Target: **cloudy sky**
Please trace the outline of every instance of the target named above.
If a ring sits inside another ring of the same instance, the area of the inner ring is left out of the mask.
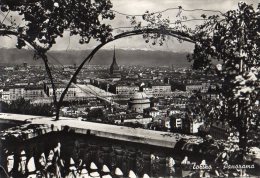
[[[113,4],[113,10],[132,15],[143,14],[147,9],[151,12],[155,12],[167,9],[168,8],[175,8],[179,6],[186,10],[198,9],[217,10],[225,12],[231,9],[237,9],[238,0],[111,0]],[[184,43],[180,44],[177,40],[172,38],[168,39],[166,43],[162,47],[154,46],[148,43],[148,44],[145,43],[141,36],[136,36],[122,39],[107,45],[103,48],[111,49],[115,44],[117,48],[130,49],[157,50],[163,50],[179,52],[188,51],[192,51],[193,45],[188,43]],[[54,45],[53,50],[80,49],[92,48],[98,44],[92,41],[90,44],[84,45],[79,45],[77,37],[70,37],[66,33],[63,38],[57,40],[57,45]],[[129,26],[129,22],[124,15],[116,14],[116,18],[112,21],[106,22],[113,26],[113,28]],[[0,47],[14,47],[17,40],[4,37],[0,37]],[[201,14],[208,14],[202,11],[186,12],[186,11],[181,13],[189,19],[195,18],[199,18]],[[176,19],[176,15],[178,12],[178,10],[171,10],[163,13],[164,17],[168,17],[173,23]],[[248,0],[244,2],[246,2],[249,4],[253,4],[257,6],[256,0]],[[187,25],[192,27],[196,23],[200,23],[199,21],[186,23]],[[117,29],[115,33],[119,32]]]

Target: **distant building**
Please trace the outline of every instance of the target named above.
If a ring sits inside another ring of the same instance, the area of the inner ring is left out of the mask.
[[[176,118],[175,123],[175,127],[178,128],[182,128],[182,119],[180,118]]]
[[[172,117],[171,120],[172,124],[170,125],[174,128],[171,129],[182,129],[182,119],[180,114],[174,114],[176,115]]]
[[[188,97],[180,96],[176,96],[178,97],[173,97],[172,105],[176,107],[182,108],[186,108],[186,106],[188,102]]]
[[[1,100],[7,102],[13,101],[18,99],[20,98],[24,98],[28,100],[32,100],[36,99],[43,98],[47,97],[44,93],[43,87],[41,86],[37,86],[23,85],[16,85],[12,86],[6,86],[0,91],[1,95]]]
[[[184,87],[185,87],[185,91],[201,91],[203,88],[202,84],[198,83],[188,83],[190,84],[185,84]]]
[[[167,119],[166,117],[164,121],[165,123],[164,127],[165,126],[169,131],[171,128],[170,118],[168,116]]]
[[[14,71],[14,67],[12,66],[7,66],[9,67],[5,67],[4,70],[7,71]]]
[[[219,92],[209,92],[205,93],[201,93],[201,95],[202,99],[206,100],[215,99],[219,98]]]
[[[120,80],[121,76],[120,69],[117,63],[115,53],[115,48],[114,46],[114,51],[112,65],[111,63],[110,70],[110,74],[111,78],[119,78]]]
[[[14,86],[16,87],[10,87],[9,90],[9,97],[11,101],[14,100],[16,100],[23,97],[24,93],[24,87],[20,86],[22,87],[18,86]]]
[[[142,87],[142,91],[149,97],[153,97],[153,92],[152,88],[146,87]]]
[[[205,89],[205,86],[201,84],[203,83],[200,81],[198,81],[194,79],[195,80],[190,80],[183,78],[182,80],[178,79],[173,80],[170,82],[172,86],[173,90],[179,90],[188,92],[201,91]]]
[[[204,124],[204,120],[203,122],[200,118],[196,117],[195,118],[189,117],[187,119],[187,116],[184,120],[183,118],[182,124],[182,128],[184,132],[193,134],[198,133],[199,129],[199,127],[203,125]]]
[[[1,100],[7,102],[11,101],[10,100],[10,93],[8,88],[4,88],[3,90],[2,88],[2,93]]]
[[[147,116],[152,116],[150,117],[155,118],[160,115],[160,111],[155,107],[150,107],[152,108],[148,108],[144,109],[144,115]]]
[[[141,87],[141,91],[143,91],[147,96],[152,97],[162,97],[171,96],[171,86],[168,84],[167,84],[160,82],[153,82],[149,81],[149,84],[143,84]]]
[[[44,93],[43,88],[42,86],[28,86],[24,88],[24,93],[23,97],[26,99],[35,99],[42,98],[46,96]]]
[[[170,107],[167,111],[167,115],[169,116],[177,114],[185,112],[184,111],[184,109],[177,107]]]
[[[66,94],[64,99],[75,98],[77,97],[77,92],[81,90],[79,89],[74,86],[70,86]],[[63,84],[55,84],[56,86],[56,97],[59,99],[62,93],[65,89],[66,86]],[[51,84],[44,84],[44,91],[48,97],[53,97],[53,90],[51,86]]]
[[[170,96],[171,94],[171,86],[169,84],[159,83],[155,83],[151,84],[151,86],[154,97],[161,97]]]
[[[132,95],[137,92],[139,91],[139,86],[133,85],[119,84],[117,84],[111,87],[113,93],[120,95]]]
[[[150,101],[146,94],[142,92],[137,92],[133,95],[134,96],[130,98],[129,105],[130,109],[135,112],[142,113],[145,111],[143,110],[150,107]]]

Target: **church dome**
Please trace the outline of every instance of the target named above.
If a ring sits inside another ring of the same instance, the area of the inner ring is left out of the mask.
[[[137,92],[130,98],[129,105],[132,111],[140,113],[143,113],[143,110],[150,107],[150,100],[144,92]]]
[[[131,99],[136,100],[143,99],[147,99],[148,98],[147,95],[143,92],[138,92],[134,94],[132,98],[131,96]]]

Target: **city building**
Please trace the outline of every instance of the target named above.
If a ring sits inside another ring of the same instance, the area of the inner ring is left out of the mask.
[[[181,114],[175,114],[170,117],[171,119],[171,127],[174,127],[171,129],[182,129],[182,119],[183,119]]]
[[[144,109],[144,115],[147,116],[152,116],[150,117],[155,118],[160,115],[160,111],[157,109],[159,108],[153,107],[149,108]]]
[[[24,88],[24,92],[23,97],[26,99],[36,99],[46,97],[45,93],[44,95],[43,87],[41,86],[27,86]]]
[[[179,107],[173,106],[171,106],[167,111],[167,115],[170,116],[176,114],[183,113],[184,111],[184,109]]]
[[[204,123],[204,121],[199,118],[199,116],[195,117],[186,117],[186,118],[182,120],[182,128],[185,133],[195,134],[199,132],[199,127],[203,125]]]
[[[65,99],[72,98],[77,96],[76,94],[79,89],[74,86],[70,86],[65,96]],[[66,86],[63,84],[55,84],[56,86],[56,95],[57,99],[59,99],[63,91],[64,91]],[[53,97],[53,90],[51,86],[51,84],[44,84],[44,91],[48,97]]]
[[[202,91],[203,89],[203,85],[201,83],[197,83],[193,82],[195,83],[186,83],[184,86],[184,91]]]
[[[153,97],[153,92],[152,88],[148,87],[143,87],[142,90],[148,97]]]
[[[8,88],[5,88],[1,89],[1,100],[7,102],[11,101],[10,100],[10,93]]]
[[[150,85],[152,89],[153,95],[155,97],[161,97],[170,96],[171,94],[171,86],[168,84],[156,82],[157,83],[153,83]]]
[[[133,85],[121,84],[117,84],[113,86],[111,86],[112,93],[114,93],[120,95],[132,95],[137,92],[139,91],[139,86]]]
[[[47,97],[44,93],[43,87],[42,86],[30,85],[16,85],[12,86],[7,86],[3,87],[0,91],[1,95],[1,100],[7,102],[13,101],[19,99],[19,98],[23,98],[29,100],[33,100],[42,98],[46,98]]]

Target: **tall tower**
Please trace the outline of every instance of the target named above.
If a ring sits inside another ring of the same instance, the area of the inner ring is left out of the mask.
[[[120,70],[118,65],[116,61],[115,51],[115,47],[114,45],[114,50],[113,59],[112,63],[110,67],[110,74],[113,75],[120,75]]]

